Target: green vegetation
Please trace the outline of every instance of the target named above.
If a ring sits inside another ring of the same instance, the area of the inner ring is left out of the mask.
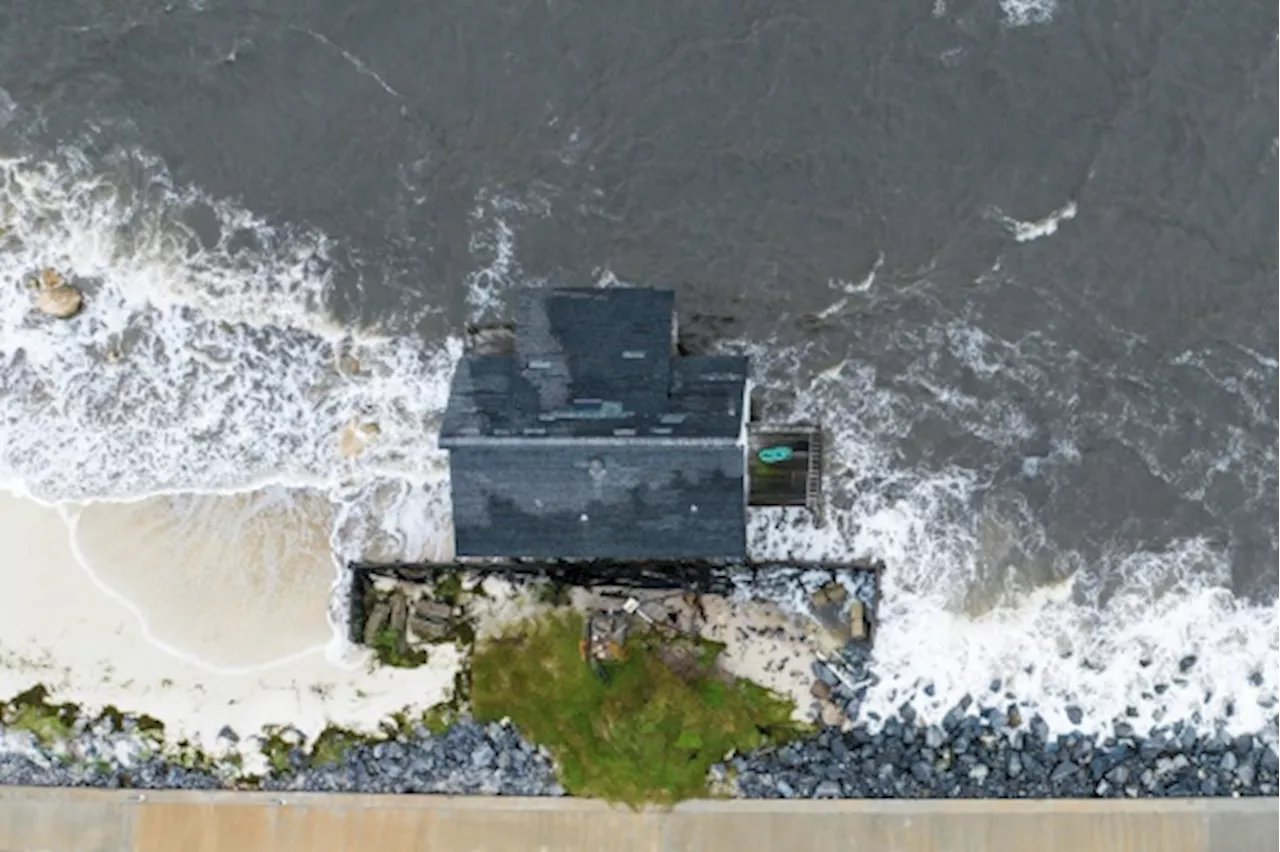
[[[424,727],[432,734],[438,736],[444,733],[457,721],[458,715],[457,709],[446,702],[432,707],[424,713],[422,721]]]
[[[0,702],[0,721],[12,728],[25,730],[33,734],[41,745],[46,747],[71,738],[73,734],[72,728],[79,714],[80,708],[73,704],[52,705],[48,703],[48,692],[42,685],[38,685],[5,702]]]
[[[389,628],[381,631],[375,637],[372,648],[379,664],[400,668],[414,668],[427,664],[429,654],[424,650],[408,648],[404,634]]]
[[[329,726],[322,731],[311,749],[310,758],[310,764],[314,767],[322,767],[340,763],[352,747],[362,741],[361,737],[349,731],[333,726]]]
[[[554,580],[547,580],[537,585],[537,602],[555,607],[568,605],[570,601],[570,587]]]
[[[456,571],[450,571],[442,575],[435,583],[433,597],[437,600],[452,606],[458,605],[462,595],[462,582],[461,577]]]
[[[212,772],[216,770],[216,762],[197,746],[188,740],[184,739],[175,746],[167,750],[166,757],[169,761],[188,769]]]
[[[520,625],[501,638],[480,644],[471,662],[473,715],[485,722],[507,717],[530,739],[549,748],[561,766],[561,781],[569,793],[638,805],[645,802],[667,803],[707,794],[708,769],[732,751],[746,751],[795,738],[806,728],[791,722],[792,703],[752,683],[723,676],[714,664],[721,648],[713,643],[673,640],[670,636],[650,633],[630,637],[622,660],[607,664],[608,678],[597,678],[579,656],[583,619],[570,611]]]
[[[284,739],[279,728],[275,726],[264,726],[261,751],[275,775],[290,771],[292,764],[290,757],[294,747]]]

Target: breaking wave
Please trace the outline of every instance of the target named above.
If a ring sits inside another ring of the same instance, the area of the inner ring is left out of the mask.
[[[329,569],[351,558],[445,558],[451,551],[446,459],[433,442],[459,340],[424,341],[341,327],[324,310],[339,260],[333,239],[313,231],[266,221],[230,203],[173,183],[161,162],[133,149],[92,161],[73,146],[50,157],[0,160],[0,360],[0,487],[79,512],[74,535],[87,560],[111,559],[103,524],[147,537],[149,552],[180,553],[198,539],[222,538],[208,564],[274,560],[272,570],[287,576],[283,552],[251,545],[280,523],[311,524],[328,544]],[[774,416],[821,420],[829,431],[828,523],[817,529],[807,516],[770,510],[753,517],[749,540],[757,558],[880,559],[888,565],[876,654],[878,679],[863,707],[883,714],[910,700],[923,715],[939,715],[970,691],[997,703],[1006,691],[1058,723],[1073,704],[1097,727],[1126,712],[1152,724],[1177,718],[1258,731],[1273,718],[1277,691],[1277,604],[1250,602],[1231,594],[1229,555],[1215,542],[1190,537],[1155,550],[1085,550],[1056,541],[1027,497],[980,466],[909,460],[923,417],[938,418],[983,441],[1002,459],[1036,429],[1031,415],[1010,397],[982,399],[946,382],[943,358],[1035,391],[1071,394],[1069,374],[1091,368],[1039,338],[1010,347],[959,321],[904,336],[912,366],[890,380],[868,359],[812,371],[805,349],[726,343],[751,353]],[[489,263],[471,276],[467,303],[475,312],[490,312],[519,280],[517,230],[504,218],[521,205],[485,195],[475,203],[473,250]],[[1213,470],[1236,469],[1257,489],[1274,491],[1275,447],[1251,439],[1246,425],[1220,447],[1172,464],[1142,444],[1153,468],[1190,495]],[[23,282],[51,267],[85,290],[88,308],[71,321],[51,321],[35,312]],[[1019,477],[1047,481],[1081,462],[1071,427],[1064,429],[1040,455],[1018,459]],[[1229,373],[1242,399],[1275,379],[1275,365],[1254,361],[1251,373]],[[1230,372],[1206,353],[1185,353],[1184,368]],[[334,578],[331,627],[341,622],[341,584]],[[1262,426],[1269,423],[1265,402],[1255,403]],[[927,411],[909,391],[929,394]]]

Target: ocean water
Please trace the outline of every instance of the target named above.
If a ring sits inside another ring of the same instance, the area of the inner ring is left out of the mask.
[[[791,8],[748,2],[615,9],[565,2],[473,6],[84,2],[0,9],[0,487],[60,506],[80,557],[131,599],[156,599],[215,570],[243,581],[245,600],[271,600],[307,571],[331,574],[330,624],[340,626],[345,559],[448,556],[447,460],[433,441],[463,323],[500,316],[515,286],[617,282],[674,287],[685,333],[700,346],[751,353],[766,417],[818,419],[829,430],[828,524],[818,529],[803,514],[760,512],[749,534],[757,558],[882,559],[887,565],[871,711],[911,701],[924,715],[941,714],[966,692],[995,703],[1006,690],[1059,725],[1075,704],[1094,728],[1128,712],[1149,725],[1181,719],[1242,730],[1274,729],[1280,665],[1277,517],[1277,23],[1274,3],[914,1]],[[87,310],[67,323],[37,316],[24,281],[52,266],[85,290]],[[350,425],[377,424],[357,456],[342,451]],[[167,625],[150,617],[157,639],[218,625]]]

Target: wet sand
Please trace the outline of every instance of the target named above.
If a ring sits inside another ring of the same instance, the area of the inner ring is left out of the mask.
[[[127,504],[100,503],[83,507],[72,513],[75,545],[98,578],[145,614],[148,631],[159,642],[220,668],[253,667],[325,646],[333,634],[326,617],[335,571],[328,534],[333,524],[333,508],[324,495],[317,492],[274,489],[247,494],[158,497]]]
[[[149,504],[92,506],[82,511],[76,540],[85,556],[102,572],[97,577],[77,560],[68,524],[55,508],[0,494],[0,536],[7,544],[0,561],[0,699],[42,683],[56,699],[98,708],[109,705],[158,717],[172,737],[185,736],[213,749],[222,726],[229,725],[242,735],[256,732],[265,724],[292,724],[313,737],[329,722],[366,730],[405,706],[429,707],[447,697],[457,665],[457,653],[451,646],[434,649],[430,664],[413,671],[370,669],[362,653],[338,647],[324,619],[333,569],[314,560],[318,537],[267,511],[247,527],[266,536],[266,559],[250,559],[251,547],[236,551],[218,517],[231,518],[237,503],[196,505],[205,515],[184,527],[189,539],[139,549],[135,524],[184,529]],[[323,521],[323,506],[304,498],[296,512]],[[293,531],[273,543],[270,527],[276,522]],[[211,566],[240,552],[239,565]]]

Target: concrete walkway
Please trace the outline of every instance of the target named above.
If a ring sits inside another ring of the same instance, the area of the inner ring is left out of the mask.
[[[141,794],[121,791],[18,788],[0,788],[0,852],[357,852],[426,852],[522,852],[753,852],[767,849],[782,852],[987,852],[1271,852],[1278,849],[1278,800],[1252,799],[1108,801],[705,801],[685,803],[669,811],[632,812],[585,800],[415,796],[162,792]]]

